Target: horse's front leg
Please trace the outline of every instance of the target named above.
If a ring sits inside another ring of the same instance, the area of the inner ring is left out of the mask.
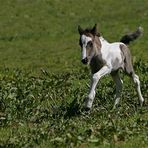
[[[112,71],[111,70],[108,66],[103,66],[99,71],[92,75],[90,89],[89,94],[85,103],[85,108],[86,110],[90,110],[92,106],[95,96],[95,90],[98,82],[100,78],[107,74],[108,74]]]

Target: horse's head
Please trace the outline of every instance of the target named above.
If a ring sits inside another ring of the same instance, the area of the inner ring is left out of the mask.
[[[81,46],[82,54],[82,60],[81,60],[83,64],[85,64],[90,63],[91,59],[97,54],[97,49],[101,47],[101,44],[99,39],[100,33],[97,32],[97,25],[95,24],[96,25],[92,28],[89,28],[88,30],[88,28],[83,30],[80,26],[78,26],[78,30],[80,35],[79,45]]]

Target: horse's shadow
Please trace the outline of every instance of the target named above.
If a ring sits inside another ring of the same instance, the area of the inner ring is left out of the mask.
[[[66,114],[65,112],[64,118],[69,118],[81,115],[81,107],[77,100],[77,98],[75,98],[68,106],[66,110]]]

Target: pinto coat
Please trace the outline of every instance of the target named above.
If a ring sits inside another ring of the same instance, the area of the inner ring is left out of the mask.
[[[78,29],[80,36],[79,44],[80,44],[82,51],[81,56],[82,54],[82,63],[85,64],[89,64],[90,66],[91,71],[92,75],[89,93],[87,99],[85,103],[85,106],[86,110],[90,110],[92,106],[94,98],[96,93],[95,92],[96,86],[99,81],[103,76],[110,73],[116,85],[116,94],[115,99],[114,108],[119,104],[121,91],[122,91],[122,81],[119,75],[118,71],[119,69],[123,69],[132,79],[136,87],[136,88],[141,106],[144,102],[144,98],[142,96],[140,86],[140,82],[139,77],[135,74],[132,63],[131,54],[129,49],[127,45],[132,41],[139,37],[142,33],[142,28],[140,27],[134,32],[126,35],[122,37],[120,42],[109,43],[103,38],[97,30],[97,26],[95,23],[95,25],[92,29],[88,29],[88,28],[84,30],[79,26],[78,25]]]

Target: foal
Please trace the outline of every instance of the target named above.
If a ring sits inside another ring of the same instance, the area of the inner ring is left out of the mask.
[[[118,105],[122,88],[122,81],[119,76],[118,69],[122,69],[126,72],[128,76],[130,76],[135,84],[138,95],[140,102],[141,106],[143,104],[144,100],[141,93],[139,77],[135,74],[132,64],[130,51],[129,50],[127,46],[129,42],[134,40],[141,35],[142,31],[142,28],[140,27],[134,32],[130,34],[124,35],[120,41],[120,42],[109,43],[103,38],[97,30],[97,26],[95,23],[95,25],[92,29],[88,29],[88,28],[84,30],[79,26],[78,27],[79,35],[80,33],[80,38],[79,43],[81,47],[82,57],[82,63],[85,64],[89,64],[90,66],[91,71],[92,75],[90,89],[89,94],[85,103],[85,108],[86,110],[90,110],[92,106],[93,101],[95,97],[95,92],[96,86],[98,82],[103,76],[110,73],[116,85],[116,92],[115,101],[113,109]]]

